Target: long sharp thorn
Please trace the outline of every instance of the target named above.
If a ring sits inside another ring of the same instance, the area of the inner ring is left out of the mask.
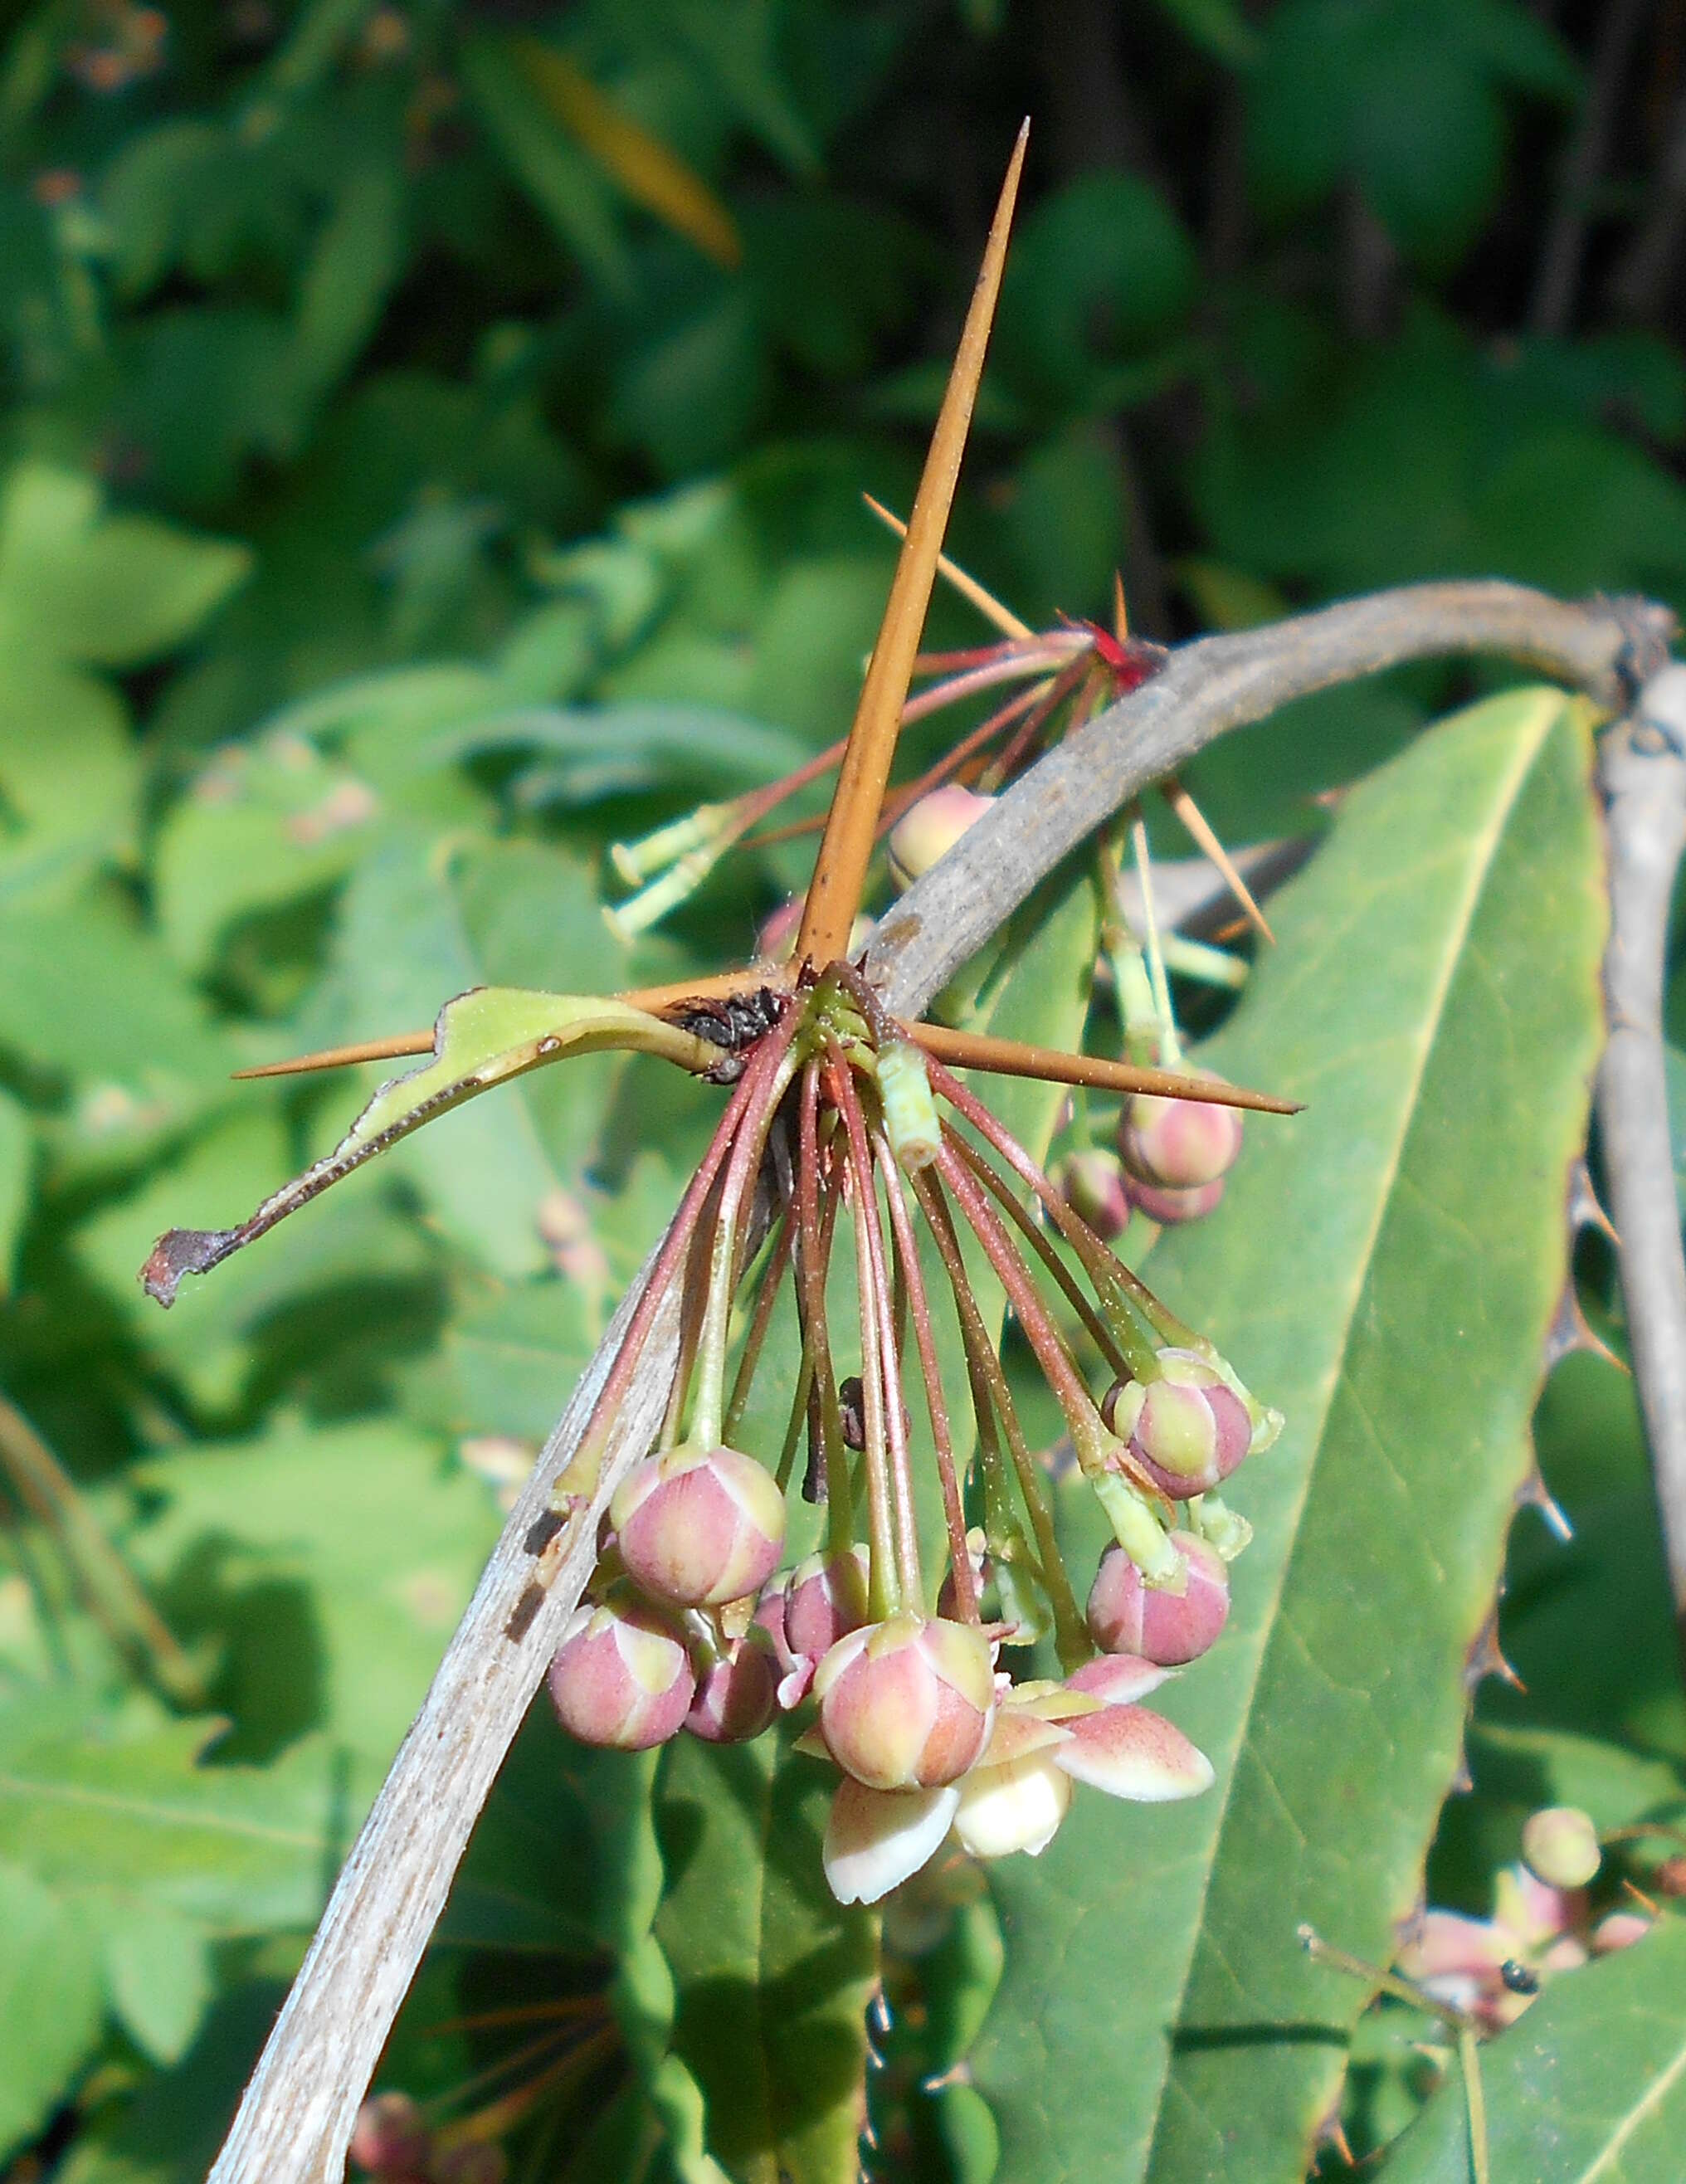
[[[915,654],[919,644],[978,386],[1000,283],[1028,134],[1027,121],[1014,148],[948,386],[934,431],[884,615],[873,649],[807,895],[793,960],[826,965],[843,956],[860,900]]]
[[[231,1073],[239,1081],[325,1071],[367,1062],[426,1054],[433,1051],[435,1034],[431,1027],[251,1067]],[[629,989],[611,997],[627,1006],[658,1015],[681,1000],[709,999],[756,992],[761,986],[779,982],[769,967],[762,965],[722,973],[711,973],[648,989]]]
[[[1160,784],[1167,802],[1188,833],[1217,869],[1258,932],[1266,940],[1274,943],[1274,933],[1251,891],[1217,835],[1178,777],[1167,775]]]
[[[938,571],[954,589],[1004,635],[1015,639],[1029,639],[1037,633],[967,572],[943,553],[938,556]],[[866,507],[899,538],[906,538],[907,524],[870,494],[862,493]]]
[[[1114,636],[1121,645],[1129,637],[1128,614],[1121,573],[1115,569],[1113,596]]]
[[[1284,1115],[1302,1112],[1302,1104],[1266,1093],[1221,1084],[1208,1078],[1020,1043],[1009,1039],[921,1022],[904,1026],[906,1034],[944,1065],[1121,1092],[1148,1091],[1169,1098],[1186,1099]]]

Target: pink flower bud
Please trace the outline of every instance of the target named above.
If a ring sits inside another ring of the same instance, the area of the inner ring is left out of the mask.
[[[637,1751],[664,1741],[678,1732],[691,1707],[695,1690],[695,1675],[686,1647],[654,1608],[638,1602],[628,1588],[618,1588],[615,1596],[597,1607],[581,1606],[570,1618],[548,1672],[549,1693],[562,1726],[585,1743]]]
[[[1123,1435],[1132,1408],[1135,1413],[1128,1435],[1130,1451],[1164,1493],[1172,1499],[1187,1499],[1215,1489],[1244,1460],[1252,1442],[1253,1424],[1244,1404],[1210,1365],[1191,1353],[1173,1349],[1160,1351],[1161,1378],[1113,1391],[1103,1412],[1113,1431]]]
[[[503,2184],[509,2173],[509,2155],[488,2138],[465,2138],[462,2143],[435,2155],[428,2167],[428,2184]]]
[[[1171,1533],[1171,1546],[1187,1565],[1187,1587],[1181,1595],[1145,1585],[1138,1568],[1121,1547],[1110,1546],[1102,1557],[1088,1602],[1087,1616],[1091,1635],[1107,1653],[1141,1656],[1160,1665],[1177,1665],[1196,1659],[1210,1648],[1224,1626],[1230,1608],[1227,1567],[1209,1543],[1191,1532]]]
[[[426,2172],[428,2184],[504,2184],[508,2174],[508,2159],[500,2145],[487,2140],[467,2140],[436,2153]]]
[[[786,1641],[793,1653],[820,1658],[844,1636],[865,1625],[868,1616],[868,1566],[865,1549],[858,1546],[832,1557],[819,1552],[809,1557],[792,1571],[785,1588],[784,1625]]]
[[[705,1741],[734,1744],[754,1738],[767,1727],[776,1712],[778,1672],[771,1646],[764,1636],[753,1631],[733,1642],[721,1659],[705,1669],[698,1683],[695,1698],[682,1725]]]
[[[1600,1922],[1592,1936],[1593,1952],[1597,1955],[1607,1954],[1628,1947],[1644,1937],[1650,1930],[1653,1921],[1643,1914],[1629,1911],[1616,1911],[1609,1914]]]
[[[899,886],[905,888],[932,867],[993,805],[994,798],[977,794],[956,783],[947,783],[922,796],[901,816],[889,833],[888,846],[892,873]]]
[[[431,2137],[417,2103],[406,2092],[392,2090],[365,2099],[357,2114],[348,2148],[351,2161],[376,2176],[407,2177],[420,2174],[427,2159]]]
[[[686,1445],[637,1464],[621,1484],[610,1503],[610,1517],[626,1567],[646,1590],[663,1599],[687,1606],[720,1605],[757,1591],[774,1570],[782,1546],[786,1518],[783,1498],[771,1474],[754,1459],[723,1446],[708,1450]]]
[[[1088,1149],[1071,1154],[1059,1167],[1053,1178],[1066,1201],[1085,1223],[1102,1239],[1109,1241],[1121,1234],[1128,1223],[1131,1202],[1121,1164],[1116,1154],[1103,1149]]]
[[[1127,1187],[1130,1204],[1160,1226],[1173,1226],[1200,1218],[1210,1213],[1222,1200],[1227,1186],[1227,1178],[1220,1178],[1209,1184],[1186,1190],[1172,1190],[1153,1185],[1132,1178],[1127,1180]]]
[[[1531,1872],[1550,1888],[1566,1891],[1583,1887],[1597,1874],[1601,1860],[1595,1828],[1589,1816],[1576,1808],[1548,1808],[1531,1814],[1522,1830],[1522,1855]]]
[[[966,1624],[904,1613],[847,1635],[829,1650],[816,1672],[814,1688],[820,1702],[821,1730],[831,1754],[845,1771],[866,1786],[883,1791],[932,1788],[954,1781],[972,1765],[983,1748],[993,1715],[994,1683],[988,1643],[980,1630]]]
[[[1151,1185],[1182,1190],[1210,1184],[1226,1175],[1240,1153],[1243,1125],[1240,1110],[1205,1101],[1137,1093],[1127,1100],[1119,1122],[1119,1149],[1123,1165],[1135,1178]],[[1213,1072],[1200,1070],[1189,1072],[1215,1084],[1223,1082]]]

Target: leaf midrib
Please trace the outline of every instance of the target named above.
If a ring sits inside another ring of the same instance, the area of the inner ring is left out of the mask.
[[[1189,1946],[1169,2024],[1179,2022],[1205,1927],[1205,1913],[1260,1679],[1294,1560],[1304,1513],[1323,1451],[1328,1419],[1344,1378],[1354,1321],[1366,1288],[1415,1117],[1422,1083],[1439,1037],[1446,1000],[1492,870],[1494,857],[1516,801],[1561,713],[1563,701],[1558,697],[1549,706],[1543,702],[1535,733],[1524,743],[1519,738],[1518,755],[1486,826],[1472,838],[1481,852],[1471,863],[1471,881],[1448,939],[1412,1067],[1405,1081],[1410,1095],[1399,1103],[1400,1127],[1379,1177],[1370,1231],[1360,1256],[1333,1356],[1335,1363],[1322,1403],[1315,1444],[1297,1496],[1288,1543],[1246,1685],[1239,1737],[1221,1791],[1219,1812],[1199,1864],[1199,1916],[1191,1922]],[[1175,2048],[1168,2037],[1143,2152],[1150,2162],[1164,2114],[1166,2092],[1175,2071]]]

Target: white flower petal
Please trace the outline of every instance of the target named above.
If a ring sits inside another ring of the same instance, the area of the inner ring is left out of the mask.
[[[876,1791],[846,1775],[839,1784],[832,1802],[823,1847],[823,1863],[828,1881],[838,1903],[874,1903],[927,1863],[946,1836],[961,1793],[954,1785],[931,1791]]]
[[[1043,1751],[1014,1762],[977,1769],[963,1781],[954,1825],[956,1838],[969,1853],[979,1858],[994,1858],[1021,1851],[1038,1856],[1051,1840],[1067,1812],[1074,1792],[1071,1779],[1060,1769],[1049,1752]]]

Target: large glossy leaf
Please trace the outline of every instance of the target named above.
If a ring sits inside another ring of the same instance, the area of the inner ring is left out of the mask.
[[[1235,1568],[1233,1621],[1216,1652],[1180,1681],[1166,1706],[1215,1760],[1216,1787],[1195,1803],[1132,1814],[1082,1797],[1040,1862],[1008,1861],[994,1875],[1010,1937],[1006,1976],[976,2066],[1003,2130],[1002,2184],[1028,2178],[1297,2179],[1342,2077],[1345,2039],[1362,1995],[1300,1955],[1294,1928],[1308,1919],[1350,1950],[1383,1958],[1419,1886],[1424,1849],[1458,1761],[1465,1653],[1490,1609],[1514,1493],[1524,1474],[1543,1339],[1564,1271],[1564,1170],[1580,1142],[1598,1034],[1596,970],[1602,923],[1584,714],[1555,694],[1527,690],[1496,699],[1443,727],[1353,794],[1325,849],[1272,911],[1280,942],[1210,1059],[1225,1073],[1308,1101],[1294,1121],[1257,1120],[1220,1214],[1165,1241],[1151,1262],[1155,1287],[1217,1340],[1250,1385],[1288,1416],[1279,1444],[1231,1483],[1257,1538]]]
[[[1672,1919],[1629,1949],[1555,1981],[1516,2025],[1480,2052],[1492,2176],[1543,2184],[1677,2184],[1686,2138],[1686,1920]],[[1465,2184],[1471,2173],[1466,2100],[1455,2069],[1382,2167],[1387,2184]]]

